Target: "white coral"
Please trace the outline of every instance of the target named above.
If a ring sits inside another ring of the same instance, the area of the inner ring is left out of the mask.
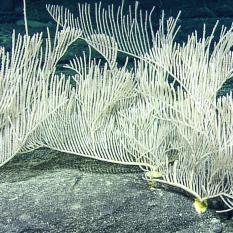
[[[217,93],[225,81],[233,75],[233,54],[230,50],[233,44],[233,26],[228,30],[223,26],[218,43],[213,43],[213,37],[217,24],[208,38],[205,34],[205,26],[200,40],[195,33],[188,37],[187,42],[181,45],[173,41],[178,29],[176,25],[178,19],[169,18],[165,23],[163,14],[158,31],[154,31],[151,19],[153,11],[143,13],[135,7],[134,16],[130,7],[127,15],[123,15],[123,5],[115,11],[113,6],[103,10],[100,3],[95,5],[95,19],[91,18],[89,4],[79,5],[78,10],[79,17],[75,18],[68,10],[57,6],[47,6],[49,13],[62,28],[61,32],[56,32],[54,47],[48,34],[46,45],[46,51],[41,50],[41,36],[27,37],[24,41],[22,37],[15,41],[11,57],[1,48],[0,99],[0,116],[1,164],[3,164],[19,152],[31,150],[40,146],[106,161],[127,164],[138,165],[146,171],[158,172],[162,176],[153,178],[159,182],[182,188],[203,202],[212,198],[221,197],[229,209],[233,209],[232,201],[233,151],[232,137],[233,133],[233,105],[232,94],[225,97],[217,97]],[[76,83],[74,91],[62,75],[60,82],[54,74],[55,65],[68,47],[76,38],[81,38],[102,55],[106,62],[103,66],[96,59],[76,57],[65,67],[77,72],[72,78]],[[117,52],[123,52],[127,55],[135,57],[134,68],[127,68],[127,62],[124,67],[118,69]]]

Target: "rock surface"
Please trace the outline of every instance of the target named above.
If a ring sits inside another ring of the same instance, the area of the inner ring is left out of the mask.
[[[125,167],[121,165],[110,164],[80,157],[52,151],[45,149],[40,149],[30,154],[17,156],[10,162],[0,169],[0,233],[44,232],[55,233],[61,232],[68,233],[98,233],[133,232],[180,233],[191,232],[216,233],[225,232],[219,217],[213,210],[208,210],[205,214],[199,215],[192,206],[192,200],[184,195],[163,189],[150,190],[142,178],[143,174],[136,167]]]

